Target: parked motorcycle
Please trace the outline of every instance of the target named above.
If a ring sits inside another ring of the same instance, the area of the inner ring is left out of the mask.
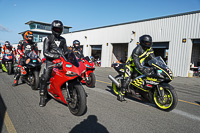
[[[9,76],[10,75],[11,75],[14,69],[14,56],[12,51],[8,50],[6,50],[4,56],[3,54],[2,63],[2,70],[3,72],[7,72]]]
[[[31,87],[33,90],[37,90],[39,86],[39,72],[41,68],[41,64],[42,64],[41,60],[35,52],[36,51],[33,51],[29,52],[26,56],[25,61],[26,65],[21,68],[21,76],[22,74],[21,79],[22,83],[26,83],[31,86]]]
[[[80,82],[82,80],[81,75],[79,71],[79,64],[74,54],[75,53],[70,52],[69,54],[63,54],[61,49],[58,48],[57,52],[61,55],[60,59],[57,59],[52,62],[55,63],[51,66],[48,67],[53,67],[52,76],[49,83],[47,87],[48,93],[51,96],[55,99],[67,105],[68,105],[70,112],[74,115],[78,116],[83,115],[86,110],[86,95],[85,91]],[[46,96],[47,98],[47,94],[45,94]],[[44,63],[44,58],[43,61]]]
[[[86,84],[86,86],[93,88],[95,87],[96,79],[94,73],[93,73],[95,69],[94,66],[94,61],[93,63],[87,55],[86,57],[82,58],[83,59],[79,62],[80,66],[79,67],[82,79],[81,82]]]
[[[164,111],[169,111],[173,110],[176,106],[178,101],[178,98],[176,92],[173,87],[168,83],[173,80],[173,76],[172,72],[167,66],[161,57],[160,56],[153,59],[148,62],[148,65],[153,68],[153,73],[149,76],[142,75],[136,78],[132,79],[131,80],[126,91],[126,95],[129,95],[139,99],[145,100],[145,99],[150,101],[154,103],[158,108]],[[112,84],[112,88],[115,94],[119,95],[121,84],[121,79],[123,79],[123,72],[118,71],[119,75],[118,75],[114,78],[110,75],[109,74],[109,79],[113,82]],[[116,64],[113,68],[118,69],[114,67],[118,66]]]

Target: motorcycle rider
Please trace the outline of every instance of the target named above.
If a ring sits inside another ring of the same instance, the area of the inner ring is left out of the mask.
[[[77,57],[80,59],[83,57],[84,57],[82,50],[82,48],[80,48],[80,42],[78,40],[74,40],[73,42],[73,46],[72,50],[76,56]]]
[[[140,43],[133,51],[131,55],[127,61],[126,61],[124,77],[121,82],[122,82],[121,88],[121,92],[117,97],[118,100],[120,101],[124,101],[124,95],[127,87],[130,82],[130,80],[133,76],[135,78],[139,76],[144,74],[148,76],[151,74],[152,70],[151,68],[147,67],[144,66],[145,62],[146,62],[154,58],[155,57],[154,52],[152,48],[152,37],[149,35],[144,35],[139,38]]]
[[[33,49],[38,55],[38,49],[36,45],[33,41],[33,33],[30,31],[26,31],[24,35],[24,39],[26,40],[20,40],[18,45],[17,47],[17,51],[20,56],[19,59],[17,68],[15,72],[14,78],[14,82],[13,85],[14,86],[18,85],[18,81],[20,77],[21,73],[21,69],[22,71],[26,71],[24,70],[25,62],[25,58],[27,54],[28,53],[32,51]]]
[[[3,59],[4,54],[10,51],[12,51],[12,47],[13,48],[10,43],[9,41],[6,41],[2,48],[2,52],[1,50],[2,55],[1,55]],[[7,70],[5,66],[4,62],[2,62],[2,68],[6,73],[7,71]],[[2,59],[2,61],[3,61],[3,60]]]
[[[60,36],[63,30],[63,24],[62,22],[58,20],[54,20],[51,25],[51,28],[52,34],[47,37],[44,41],[43,50],[44,57],[46,58],[46,63],[45,61],[46,67],[46,69],[44,73],[42,74],[41,79],[40,96],[40,101],[39,105],[40,107],[44,107],[46,104],[47,87],[47,83],[50,79],[53,68],[48,66],[53,65],[53,60],[60,58],[60,56],[57,52],[57,49],[58,47],[62,49],[64,53],[68,52],[68,49],[66,44],[66,40],[62,37]]]

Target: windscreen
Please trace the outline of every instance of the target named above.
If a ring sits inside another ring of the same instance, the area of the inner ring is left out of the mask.
[[[75,55],[73,52],[68,53],[70,54],[65,55],[66,58],[68,62],[69,62],[73,65],[77,67],[79,67],[79,64]]]
[[[12,51],[8,49],[6,49],[5,52],[6,54],[11,55],[12,53]]]
[[[28,53],[27,56],[32,59],[37,59],[38,57],[35,51],[32,51]]]
[[[87,56],[86,55],[85,60],[90,61],[90,58]]]
[[[154,66],[151,64],[154,64],[163,68],[166,69],[168,68],[166,64],[162,58],[162,57],[159,56],[152,59],[153,60],[148,61],[148,63],[150,66]]]

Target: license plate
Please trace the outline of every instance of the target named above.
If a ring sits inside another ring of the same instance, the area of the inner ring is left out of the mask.
[[[36,62],[36,60],[33,60],[33,62]]]

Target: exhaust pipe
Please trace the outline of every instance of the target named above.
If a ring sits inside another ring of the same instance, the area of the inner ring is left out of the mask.
[[[121,85],[115,78],[110,75],[108,77],[119,89],[121,86]]]

